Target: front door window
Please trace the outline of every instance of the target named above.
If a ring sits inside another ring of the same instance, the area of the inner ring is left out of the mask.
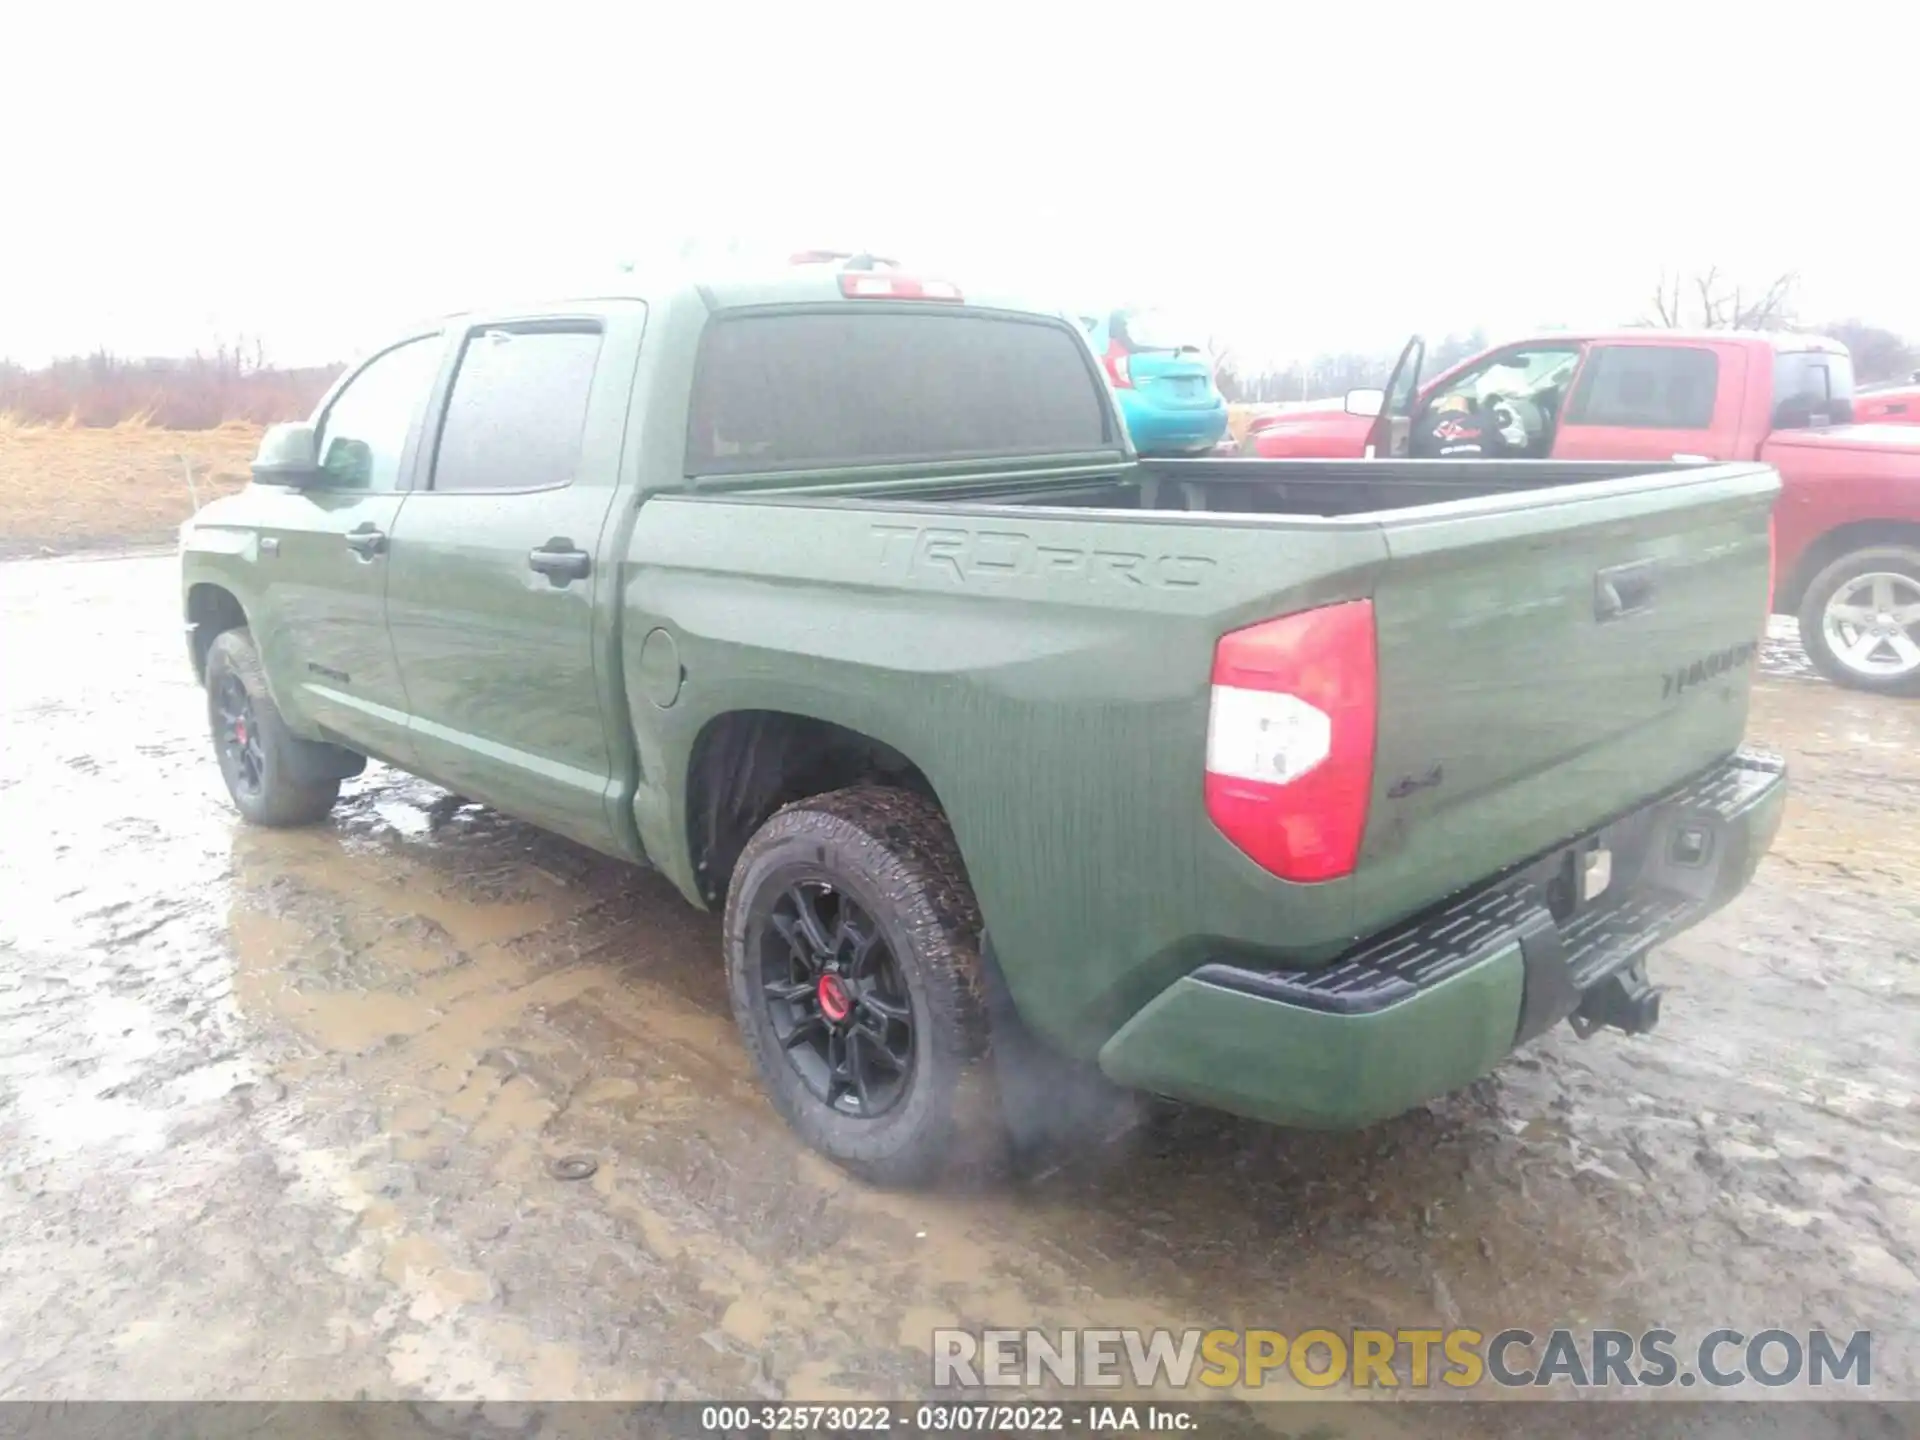
[[[1543,458],[1551,452],[1553,436],[1565,395],[1580,360],[1579,346],[1537,346],[1500,352],[1465,371],[1426,397],[1413,424],[1413,454],[1420,458]]]

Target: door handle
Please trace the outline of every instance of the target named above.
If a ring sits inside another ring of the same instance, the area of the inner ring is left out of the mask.
[[[1657,567],[1652,562],[1642,561],[1601,570],[1595,574],[1595,619],[1602,623],[1620,619],[1645,610],[1651,606],[1656,591]]]
[[[575,547],[569,538],[557,537],[528,553],[528,566],[535,572],[546,575],[555,587],[566,585],[576,579],[584,579],[590,572],[591,564],[589,556],[583,551]]]
[[[363,522],[360,526],[346,533],[344,538],[348,547],[364,558],[370,559],[385,552],[387,544],[387,535],[369,522]]]

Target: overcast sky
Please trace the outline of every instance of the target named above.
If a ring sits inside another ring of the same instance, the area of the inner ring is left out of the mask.
[[[709,5],[515,3],[490,23],[477,6],[176,2],[149,6],[13,6],[1,50],[0,354],[29,362],[100,346],[127,353],[177,353],[246,334],[286,364],[345,356],[398,322],[506,294],[577,288],[692,241],[777,256],[804,245],[868,245],[970,286],[1008,286],[1068,303],[1159,302],[1232,339],[1243,354],[1274,359],[1483,324],[1497,336],[1548,323],[1619,323],[1640,314],[1660,270],[1713,265],[1756,281],[1797,268],[1807,319],[1859,314],[1920,336],[1920,282],[1910,158],[1920,7],[1592,3],[1477,6],[1153,4],[1136,20],[1118,5]]]

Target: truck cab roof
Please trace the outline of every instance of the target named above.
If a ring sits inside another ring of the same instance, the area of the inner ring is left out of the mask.
[[[562,292],[518,296],[434,317],[421,328],[435,328],[480,316],[562,314],[586,306],[624,302],[641,302],[656,306],[697,299],[710,311],[816,304],[837,304],[860,298],[941,304],[1027,314],[1072,323],[1065,307],[1005,292],[977,293],[937,275],[895,268],[858,268],[812,263],[784,269],[667,269],[622,277],[617,284]],[[862,286],[861,293],[849,293],[848,284]]]
[[[1768,347],[1777,353],[1846,353],[1846,346],[1830,337],[1805,332],[1738,330],[1693,330],[1640,327],[1619,329],[1551,332],[1516,339],[1495,347],[1501,349],[1538,345],[1595,344],[1663,344],[1742,343]]]

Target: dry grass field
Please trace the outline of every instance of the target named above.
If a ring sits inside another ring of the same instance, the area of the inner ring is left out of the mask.
[[[0,559],[172,542],[178,525],[194,510],[186,476],[189,466],[200,503],[237,489],[245,483],[262,427],[237,421],[202,430],[170,430],[132,420],[104,428],[26,423],[0,414]]]

